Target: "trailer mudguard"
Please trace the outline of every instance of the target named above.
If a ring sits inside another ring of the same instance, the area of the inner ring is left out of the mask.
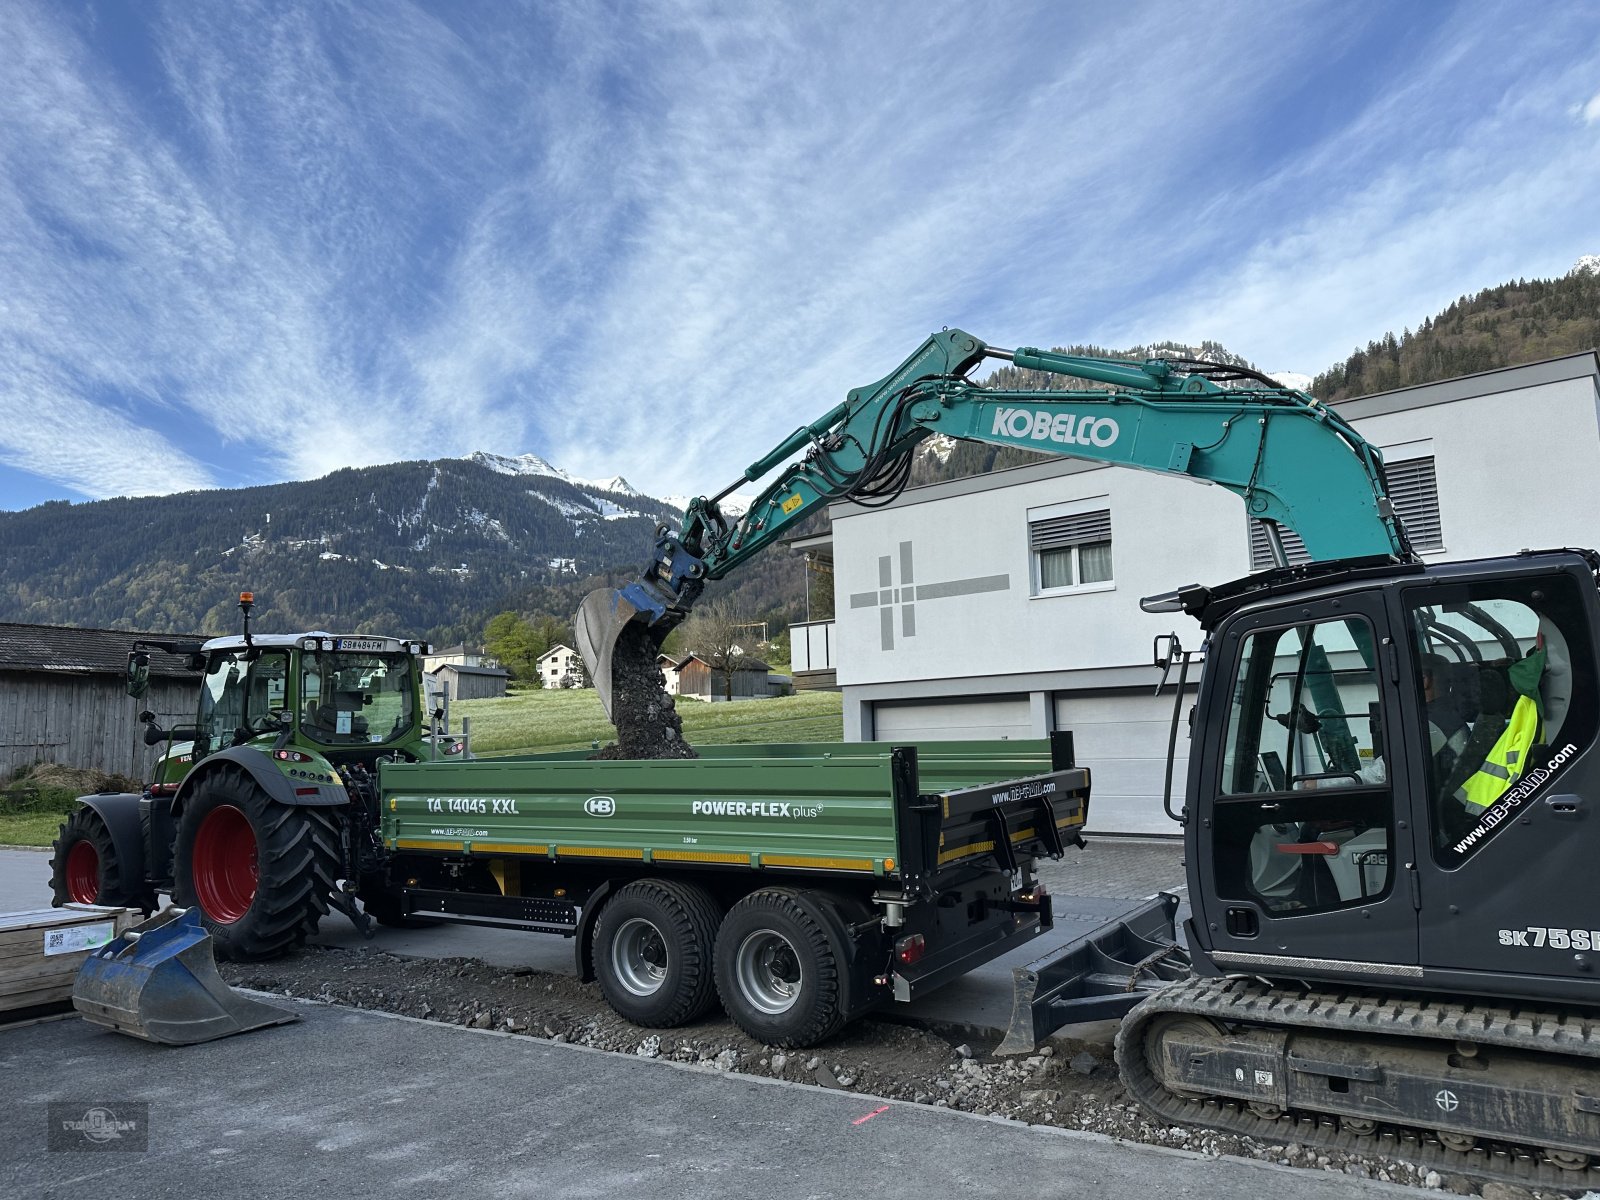
[[[575,937],[575,951],[577,972],[581,983],[595,982],[596,977],[592,964],[592,948],[595,923],[599,913],[609,895],[614,889],[614,882],[608,879],[601,882],[586,898],[582,905]]]
[[[77,797],[77,802],[97,814],[107,827],[125,883],[125,893],[117,902],[129,901],[144,893],[146,859],[139,807],[141,795],[129,793],[99,793]]]
[[[175,820],[180,818],[187,799],[201,783],[223,764],[230,763],[245,771],[273,801],[287,806],[326,807],[348,805],[349,796],[342,784],[327,784],[308,780],[303,782],[288,778],[262,750],[241,746],[228,748],[207,756],[191,770],[174,797],[172,813]]]

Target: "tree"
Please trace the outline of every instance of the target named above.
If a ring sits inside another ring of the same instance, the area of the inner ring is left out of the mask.
[[[743,651],[743,643],[750,641],[752,633],[744,616],[726,596],[701,603],[684,624],[684,642],[692,653],[706,663],[711,672],[722,677],[725,698],[731,700],[733,695],[733,676],[737,671],[751,668],[756,661]]]
[[[518,679],[538,679],[537,660],[548,648],[548,644],[541,645],[538,630],[518,613],[507,611],[498,614],[487,623],[484,633],[485,650],[496,658]]]

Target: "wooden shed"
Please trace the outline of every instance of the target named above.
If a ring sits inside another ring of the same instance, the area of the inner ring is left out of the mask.
[[[728,681],[722,671],[714,669],[703,659],[692,653],[682,659],[675,671],[678,682],[676,694],[708,700],[770,698],[773,694],[768,683],[770,668],[766,663],[746,657],[732,674],[731,686],[732,696],[728,695]]]
[[[145,707],[155,712],[162,725],[193,721],[197,709],[199,674],[188,669],[187,659],[151,650],[149,693],[140,701],[126,695],[126,660],[135,640],[200,641],[198,636],[8,623],[0,623],[0,775],[41,761],[144,778],[160,747],[145,747],[137,715]]]
[[[503,669],[447,662],[430,673],[435,680],[448,685],[451,698],[455,700],[466,700],[502,697],[506,695],[509,673]]]

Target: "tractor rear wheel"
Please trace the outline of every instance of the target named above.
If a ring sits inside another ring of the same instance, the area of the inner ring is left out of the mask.
[[[79,805],[60,827],[51,862],[51,883],[54,905],[59,906],[69,903],[115,905],[139,908],[147,913],[154,908],[154,899],[140,877],[139,863],[123,865],[117,853],[109,831],[102,817],[92,809]]]
[[[327,911],[338,863],[338,836],[329,809],[283,805],[269,798],[247,774],[230,767],[218,770],[202,781],[184,806],[176,839],[174,897],[181,906],[198,906],[219,957],[237,961],[270,959],[303,943]]]

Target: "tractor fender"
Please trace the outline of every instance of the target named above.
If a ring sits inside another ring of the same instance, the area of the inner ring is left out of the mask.
[[[175,820],[179,818],[188,799],[206,779],[225,764],[231,764],[246,772],[270,799],[285,806],[316,807],[344,806],[350,802],[348,794],[342,783],[329,784],[296,780],[285,775],[262,750],[242,746],[225,749],[207,756],[190,771],[174,797],[172,813]]]
[[[139,807],[141,796],[133,793],[100,793],[77,797],[77,802],[97,814],[107,827],[118,861],[130,886],[141,891],[145,877],[146,855]]]
[[[575,949],[576,965],[580,981],[586,983],[593,982],[596,978],[592,964],[592,950],[595,922],[610,892],[614,890],[613,881],[605,879],[589,895],[583,905],[575,935]]]

